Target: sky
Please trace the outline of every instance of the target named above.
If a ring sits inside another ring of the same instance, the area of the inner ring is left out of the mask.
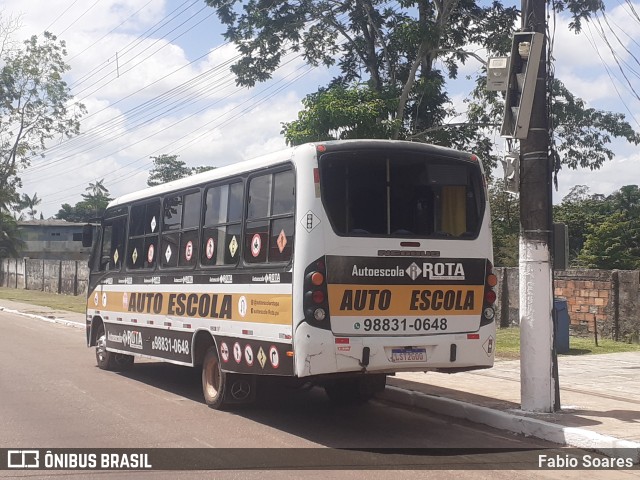
[[[214,10],[200,0],[2,0],[1,17],[19,17],[22,26],[15,36],[21,40],[48,30],[66,41],[68,53],[66,60],[71,67],[65,78],[75,99],[81,101],[88,110],[81,123],[81,135],[71,140],[56,139],[48,144],[44,157],[33,157],[30,166],[21,173],[23,192],[43,199],[39,209],[46,219],[56,214],[63,203],[76,204],[90,183],[102,180],[113,198],[145,187],[154,155],[175,154],[189,166],[211,165],[220,166],[286,148],[280,125],[296,118],[303,97],[326,85],[333,75],[329,70],[306,66],[299,55],[289,54],[270,80],[251,89],[237,87],[229,68],[236,54],[235,48],[225,42]],[[556,76],[591,107],[624,113],[636,130],[640,132],[640,100],[634,97],[594,25],[578,36],[568,31],[568,17],[561,15],[555,17],[554,51]],[[616,140],[613,145],[616,158],[597,171],[563,169],[558,176],[559,186],[553,200],[557,204],[575,184],[589,185],[592,193],[609,194],[624,185],[640,183],[640,148]],[[640,66],[635,59],[640,58],[640,24],[624,0],[606,1],[608,16],[622,43],[615,46],[632,86],[640,92]],[[473,60],[460,69],[460,80],[451,84],[449,94],[455,105],[461,108],[470,88],[464,77],[480,70],[480,64]],[[496,150],[504,151],[504,140],[495,133]],[[635,3],[636,12],[640,12],[640,3]]]

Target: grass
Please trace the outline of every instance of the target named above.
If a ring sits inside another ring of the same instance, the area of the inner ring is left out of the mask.
[[[61,295],[40,291],[6,288],[0,287],[0,299],[10,300],[80,313],[84,313],[86,306],[86,298],[83,294],[79,296]],[[597,347],[594,338],[570,337],[570,351],[561,355],[572,355],[599,354],[632,351],[640,351],[640,345],[618,342],[608,339],[599,338]],[[497,342],[496,357],[503,359],[519,359],[520,333],[519,328],[514,327],[497,330]]]
[[[78,296],[64,295],[33,290],[16,289],[0,287],[0,299],[9,300],[36,305],[49,307],[54,309],[65,310],[80,313],[84,313],[86,308],[86,298],[83,294]]]
[[[598,338],[598,346],[596,346],[594,337],[587,338],[570,336],[569,341],[569,351],[558,355],[572,355],[601,354],[634,351],[640,351],[640,345],[618,342],[610,339]],[[516,327],[497,329],[497,336],[496,357],[504,359],[515,359],[519,358],[520,344],[520,330]]]

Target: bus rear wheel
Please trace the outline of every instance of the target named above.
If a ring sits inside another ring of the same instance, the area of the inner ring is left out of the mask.
[[[221,368],[216,347],[212,346],[207,351],[205,355],[202,367],[202,382],[203,392],[206,404],[211,408],[216,409],[222,409],[226,405],[224,400],[227,386],[227,374]]]
[[[98,328],[96,339],[96,361],[99,368],[104,370],[115,371],[124,371],[129,369],[133,366],[134,360],[134,356],[113,352],[106,351],[106,333],[103,325],[101,324]]]

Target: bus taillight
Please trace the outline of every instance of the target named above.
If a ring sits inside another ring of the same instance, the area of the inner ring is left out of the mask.
[[[330,329],[329,316],[327,287],[326,280],[326,270],[324,258],[319,258],[308,266],[305,271],[304,280],[304,287],[303,304],[305,319],[309,324],[319,328]]]
[[[487,260],[486,269],[485,285],[484,298],[484,302],[481,322],[481,326],[491,323],[494,319],[495,315],[495,309],[494,305],[497,299],[497,295],[493,288],[498,284],[497,276],[493,272],[493,266],[491,262]]]
[[[487,290],[485,293],[485,301],[491,305],[493,305],[495,302],[497,297],[495,291],[491,290]]]

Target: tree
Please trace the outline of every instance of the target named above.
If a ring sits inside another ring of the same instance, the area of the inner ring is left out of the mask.
[[[519,12],[516,7],[505,7],[502,2],[494,1],[489,5],[469,0],[441,0],[421,2],[403,2],[391,8],[379,0],[359,0],[355,2],[336,2],[328,0],[308,0],[275,2],[255,1],[242,6],[238,0],[206,0],[227,27],[225,37],[236,44],[242,56],[232,67],[238,84],[250,86],[270,78],[287,52],[300,52],[310,65],[337,65],[340,73],[330,84],[307,96],[297,120],[283,124],[283,134],[290,145],[317,139],[369,137],[382,138],[408,138],[476,152],[482,159],[490,173],[497,163],[492,132],[499,126],[503,107],[502,96],[485,90],[485,74],[477,76],[477,86],[469,100],[465,121],[453,124],[447,121],[456,113],[447,94],[447,79],[456,79],[459,65],[471,59],[484,61],[468,50],[470,45],[481,45],[491,56],[507,54],[511,46],[511,33]],[[640,137],[622,115],[587,108],[582,100],[575,97],[557,80],[552,84],[558,158],[569,167],[584,166],[596,168],[613,155],[608,146],[612,137],[620,137],[638,145]],[[572,16],[571,28],[576,32],[602,8],[602,2],[587,0],[559,0],[553,4],[557,11],[568,10]]]
[[[589,194],[589,187],[582,185],[576,185],[571,190],[563,199],[561,203],[553,207],[553,215],[554,221],[566,224],[568,229],[569,239],[569,261],[571,265],[577,266],[576,260],[582,249],[589,234],[594,226],[600,224],[606,217],[604,202],[605,198],[602,194]]]
[[[11,15],[7,18],[3,18],[3,12],[0,12],[0,58],[4,58],[7,53],[15,50],[17,46],[14,36],[21,26],[20,18]]]
[[[554,220],[568,224],[570,257],[572,265],[590,268],[607,268],[634,269],[640,267],[640,189],[635,185],[627,185],[607,197],[600,194],[590,194],[588,187],[579,185],[573,188],[560,204],[554,207]]]
[[[19,210],[27,209],[27,214],[31,217],[32,221],[36,216],[38,212],[35,207],[43,201],[37,196],[36,192],[32,197],[25,193],[21,195],[17,206]]]
[[[505,191],[501,181],[492,180],[490,186],[489,192],[491,211],[494,259],[494,265],[502,267],[513,267],[518,265],[519,241],[519,230],[520,226],[519,217],[519,205],[517,197]]]
[[[471,0],[447,0],[420,2],[402,2],[392,8],[379,0],[360,0],[356,2],[337,2],[330,0],[309,0],[273,2],[257,1],[244,5],[240,14],[236,7],[244,3],[237,0],[206,0],[207,4],[215,8],[219,18],[227,27],[225,38],[235,43],[242,56],[232,67],[238,83],[247,86],[266,80],[280,64],[285,53],[302,51],[303,58],[311,65],[337,65],[341,74],[329,85],[350,88],[365,83],[375,99],[389,105],[377,120],[391,122],[390,138],[401,138],[404,131],[421,131],[442,123],[450,112],[444,77],[456,78],[459,65],[475,54],[463,50],[466,45],[479,44],[494,49],[498,43],[506,49],[506,35],[517,17],[517,8],[505,8],[499,1],[483,7]],[[435,68],[436,60],[444,66],[445,73]]]
[[[20,169],[29,165],[31,157],[44,151],[47,141],[57,136],[71,136],[79,133],[79,120],[86,110],[82,104],[73,104],[69,89],[62,77],[69,67],[63,60],[66,53],[64,41],[60,41],[48,31],[40,38],[34,35],[19,48],[12,40],[12,35],[16,30],[16,20],[5,22],[0,19],[0,121],[0,190],[2,198],[1,214],[6,215],[12,207],[19,204],[20,199],[16,192],[21,185],[19,175]],[[19,249],[17,244],[10,248],[6,245],[3,250],[14,254]],[[12,237],[4,235],[5,243]],[[8,228],[8,223],[3,221],[3,228]]]
[[[4,211],[0,210],[0,259],[11,257],[17,257],[20,249],[24,243],[19,233],[17,222],[12,216]]]
[[[103,185],[104,179],[100,180],[96,180],[95,183],[90,183],[88,187],[85,190],[90,193],[82,194],[84,204],[93,212],[93,218],[96,218],[103,213],[111,199],[109,196],[109,190]]]
[[[380,98],[376,92],[365,85],[352,88],[346,88],[339,85],[325,89],[321,89],[302,100],[304,110],[300,111],[297,120],[283,124],[283,133],[288,144],[293,145],[298,145],[306,142],[339,139],[376,138],[389,138],[393,133],[395,122],[380,120],[386,116],[393,106],[393,102]]]
[[[191,167],[187,167],[185,162],[178,160],[178,155],[171,155],[163,154],[159,156],[151,156],[154,166],[151,170],[147,182],[147,186],[154,186],[213,169],[214,167],[207,166]]]
[[[60,210],[56,213],[55,218],[69,222],[82,223],[87,222],[96,217],[95,212],[96,210],[90,206],[87,202],[81,201],[72,206],[68,203],[62,204]]]
[[[55,218],[72,222],[79,222],[77,223],[87,222],[103,214],[108,204],[111,200],[108,189],[103,185],[104,179],[88,184],[90,185],[84,190],[89,193],[82,194],[83,200],[77,203],[74,207],[67,203],[63,204],[58,212],[55,216]]]
[[[0,179],[2,187],[6,187],[8,179],[18,173],[19,168],[29,164],[29,157],[37,154],[44,150],[46,141],[57,135],[70,136],[79,133],[79,119],[85,111],[84,105],[71,103],[72,98],[66,83],[61,77],[70,67],[62,60],[66,54],[65,41],[60,41],[51,33],[45,32],[41,41],[36,35],[24,42],[24,49],[9,50],[2,60],[4,64],[0,73],[0,134],[2,139],[0,143]]]
[[[593,231],[589,234],[579,257],[581,264],[588,268],[609,269],[622,269],[633,270],[640,269],[640,217],[633,218],[623,213],[614,213],[606,218],[603,223],[594,226]]]

